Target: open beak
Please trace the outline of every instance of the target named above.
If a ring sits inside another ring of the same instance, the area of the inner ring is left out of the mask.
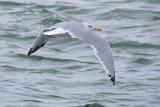
[[[47,36],[41,33],[36,39],[33,43],[32,47],[30,48],[27,55],[29,56],[30,55],[45,45],[48,40]]]

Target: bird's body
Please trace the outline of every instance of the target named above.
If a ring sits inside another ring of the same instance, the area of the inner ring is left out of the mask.
[[[49,37],[55,36],[59,36],[67,33],[73,37],[73,38],[77,38],[89,44],[95,50],[95,54],[103,66],[105,70],[111,78],[111,80],[113,83],[114,85],[115,79],[115,71],[113,58],[110,46],[108,42],[103,38],[94,32],[93,30],[101,30],[93,27],[95,26],[89,25],[89,24],[77,21],[71,21],[69,22],[61,22],[57,24],[56,24],[49,28],[45,30],[41,33],[40,34],[34,42],[32,47],[28,53],[28,55],[29,55],[37,50],[41,47],[47,42]]]

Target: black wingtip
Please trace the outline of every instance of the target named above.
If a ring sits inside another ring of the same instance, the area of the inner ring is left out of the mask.
[[[43,46],[45,45],[43,44],[40,46],[38,46],[33,49],[34,48],[30,48],[30,49],[27,55],[29,56],[30,55],[39,49]]]
[[[112,83],[113,81],[113,85],[115,85],[115,76],[114,76],[112,77],[111,78]]]
[[[109,77],[112,77],[110,76],[112,75],[108,74]]]
[[[32,54],[32,48],[29,49],[31,50],[29,50],[27,55],[30,56],[28,55]]]
[[[113,85],[115,85],[115,82],[113,82]]]

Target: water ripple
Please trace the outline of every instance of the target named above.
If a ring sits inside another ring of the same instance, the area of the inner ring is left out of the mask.
[[[139,58],[135,60],[134,59],[134,63],[136,63],[144,65],[149,65],[153,63],[153,61],[149,59],[143,58]]]
[[[148,10],[139,10],[125,9],[116,9],[112,10],[108,12],[102,13],[101,16],[102,16],[101,19],[109,19],[107,18],[116,19],[139,19],[137,20],[142,19],[146,19],[150,18],[150,19],[154,17],[159,16],[159,12]],[[130,14],[131,13],[133,14]]]
[[[13,7],[20,6],[29,5],[33,3],[26,4],[28,3],[22,3],[10,1],[0,1],[0,5],[5,6],[10,6],[8,7],[12,6],[10,7],[15,6]]]
[[[56,58],[46,57],[42,56],[32,55],[28,57],[27,55],[23,54],[17,54],[13,57],[17,57],[30,59],[40,61],[41,60],[45,60],[59,62],[63,62],[70,63],[77,62],[91,64],[98,64],[94,62],[89,62],[83,61],[72,59],[68,59]]]
[[[0,104],[5,107],[9,106],[13,106],[17,107],[21,106],[28,107],[78,107],[102,107],[107,106],[119,107],[123,106],[130,107],[140,107],[155,106],[159,107],[159,102],[160,96],[156,93],[160,93],[159,88],[160,75],[159,70],[160,63],[159,62],[160,47],[159,42],[160,15],[159,0],[88,0],[53,0],[55,1],[47,0],[14,0],[1,0],[0,3],[0,50],[1,48],[0,57]],[[69,20],[81,20],[90,23],[92,23],[97,26],[101,26],[105,31],[101,33],[96,32],[106,38],[111,44],[115,61],[116,75],[116,86],[112,85],[107,75],[104,71],[101,65],[97,62],[98,60],[93,56],[93,52],[88,45],[79,40],[68,37],[60,37],[52,39],[43,49],[28,57],[26,54],[32,42],[41,31],[56,23]]]
[[[139,48],[137,49],[144,48],[148,48],[159,49],[160,47],[160,45],[156,44],[146,43],[140,43],[136,41],[119,41],[121,42],[112,43],[113,48],[114,47],[121,48],[119,47],[124,48]]]

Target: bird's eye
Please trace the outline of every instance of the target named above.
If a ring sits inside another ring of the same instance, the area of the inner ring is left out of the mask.
[[[87,25],[91,28],[94,26],[91,25]]]

